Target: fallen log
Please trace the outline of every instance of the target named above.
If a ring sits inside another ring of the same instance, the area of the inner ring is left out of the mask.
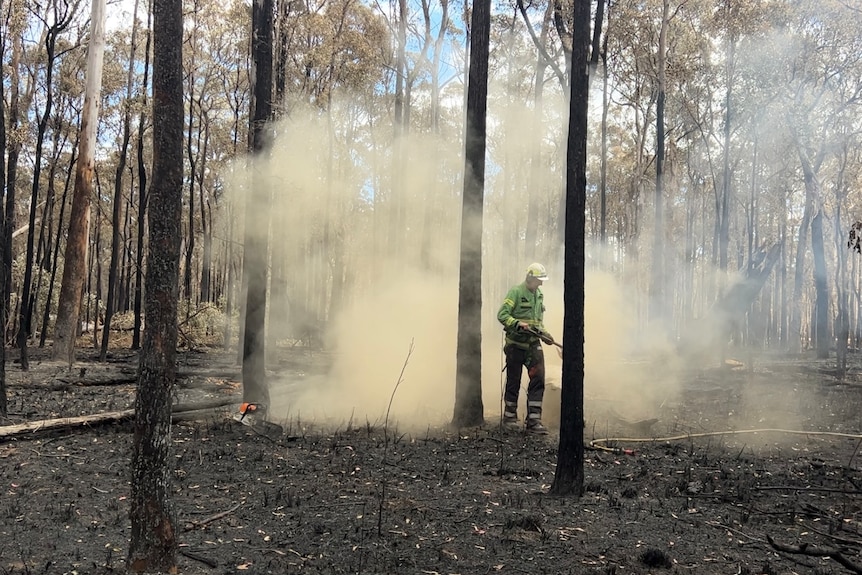
[[[81,416],[57,418],[33,421],[0,427],[0,441],[11,438],[40,432],[79,428],[110,423],[117,423],[130,420],[134,417],[134,409],[127,409],[118,411],[106,412]],[[176,405],[172,410],[172,421],[176,422],[204,416],[213,414],[215,410],[234,404],[237,400],[231,399],[221,399],[208,402],[202,402]]]

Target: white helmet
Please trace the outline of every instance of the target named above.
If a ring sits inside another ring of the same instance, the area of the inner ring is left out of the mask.
[[[545,282],[548,278],[545,267],[539,263],[531,263],[526,270],[526,274],[529,279],[531,277]]]

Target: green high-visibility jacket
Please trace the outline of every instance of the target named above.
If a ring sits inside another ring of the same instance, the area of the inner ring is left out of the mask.
[[[526,349],[536,344],[539,340],[537,336],[517,328],[519,322],[523,321],[538,331],[544,332],[543,319],[544,309],[542,289],[538,288],[533,292],[529,292],[525,282],[511,288],[507,294],[497,314],[497,318],[504,328],[506,335],[506,344],[511,344]]]

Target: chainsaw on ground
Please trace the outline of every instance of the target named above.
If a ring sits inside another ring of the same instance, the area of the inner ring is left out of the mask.
[[[251,427],[253,431],[273,441],[279,439],[284,433],[283,428],[277,424],[266,420],[266,406],[262,404],[250,402],[245,402],[239,405],[239,413],[234,416],[234,419],[245,425]]]

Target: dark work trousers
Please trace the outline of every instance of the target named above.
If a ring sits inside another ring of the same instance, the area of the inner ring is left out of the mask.
[[[516,417],[523,368],[526,367],[529,378],[527,393],[527,421],[541,419],[542,403],[545,387],[545,365],[543,351],[540,342],[536,342],[528,350],[510,344],[503,347],[506,358],[506,383],[504,396],[505,408],[504,416],[509,418]]]

